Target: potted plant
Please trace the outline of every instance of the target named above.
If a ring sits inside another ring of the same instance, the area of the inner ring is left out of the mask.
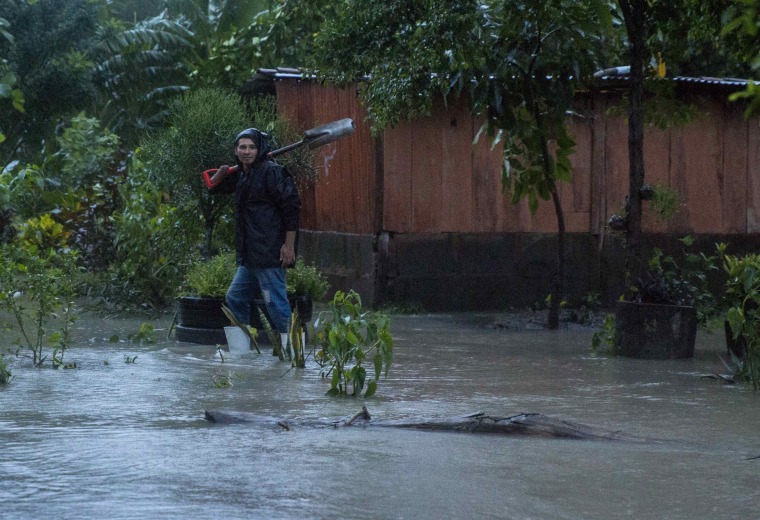
[[[327,280],[318,270],[315,266],[307,266],[302,258],[298,258],[293,268],[286,271],[287,291],[292,308],[297,310],[302,323],[306,323],[312,320],[313,306],[313,302],[322,300],[329,288],[329,284]]]
[[[726,254],[726,244],[718,244],[718,250],[722,260],[723,270],[727,276],[723,301],[727,310],[725,325],[726,341],[729,355],[746,369],[746,378],[751,380],[756,389],[760,386],[760,361],[758,349],[760,342],[760,275],[760,254],[748,254],[740,257]]]
[[[234,253],[230,252],[217,255],[208,260],[195,262],[188,272],[185,278],[185,284],[188,294],[179,297],[178,322],[176,329],[176,340],[205,344],[225,343],[226,339],[224,332],[224,327],[229,325],[229,320],[222,309],[226,292],[233,278],[236,266]]]
[[[661,249],[656,248],[643,273],[632,284],[630,291],[622,296],[616,307],[614,345],[615,352],[625,356],[650,359],[692,358],[698,324],[705,324],[715,309],[714,298],[708,287],[708,272],[717,269],[714,257],[684,252],[682,262],[677,262],[673,256],[665,255]],[[687,247],[693,245],[693,239],[689,236],[679,240]]]

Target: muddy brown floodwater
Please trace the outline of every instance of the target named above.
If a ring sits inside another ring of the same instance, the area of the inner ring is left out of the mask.
[[[319,368],[310,360],[304,370],[292,370],[268,354],[222,359],[213,347],[165,340],[170,315],[148,320],[159,329],[157,344],[112,343],[107,339],[115,333],[123,338],[137,331],[143,319],[104,319],[86,315],[77,324],[75,345],[65,356],[79,366],[72,370],[32,369],[29,361],[8,357],[15,379],[0,391],[0,518],[341,518],[688,519],[760,518],[760,458],[760,395],[742,386],[726,386],[700,375],[723,371],[717,356],[725,350],[722,336],[699,334],[694,360],[652,361],[593,356],[590,352],[591,329],[568,329],[555,332],[493,326],[504,317],[485,313],[394,316],[395,363],[373,399],[328,398]],[[285,418],[336,419],[353,415],[365,404],[375,419],[443,418],[481,411],[497,417],[528,411],[651,439],[644,443],[587,441],[382,429],[276,429],[237,425],[214,425],[203,420],[206,409],[240,411]],[[232,376],[231,388],[215,388],[214,375]],[[0,336],[7,346],[11,333]]]

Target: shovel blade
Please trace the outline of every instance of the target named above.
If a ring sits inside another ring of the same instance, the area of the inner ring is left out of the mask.
[[[313,128],[304,132],[304,144],[308,144],[309,148],[313,149],[351,134],[355,131],[355,125],[351,118],[345,118],[317,127]]]

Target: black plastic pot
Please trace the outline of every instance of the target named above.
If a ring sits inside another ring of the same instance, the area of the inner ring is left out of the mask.
[[[293,310],[297,309],[300,323],[303,325],[307,324],[312,320],[313,312],[313,302],[310,296],[289,296],[290,305]]]
[[[313,302],[310,296],[297,296],[289,295],[288,299],[292,310],[298,309],[299,320],[302,325],[307,325],[311,320],[313,316]],[[258,298],[253,301],[251,308],[251,326],[261,330],[261,325],[260,316],[257,307],[261,309],[271,325],[272,321],[267,310],[265,300]]]
[[[615,336],[615,347],[617,352],[624,356],[645,359],[676,359],[693,357],[697,325],[696,308],[687,306],[669,305],[617,301],[615,320],[616,327]]]

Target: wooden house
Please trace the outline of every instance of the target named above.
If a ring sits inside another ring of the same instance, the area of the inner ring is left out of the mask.
[[[302,190],[303,210],[299,242],[300,254],[328,275],[334,289],[356,289],[369,304],[413,304],[434,311],[493,309],[527,306],[546,299],[552,275],[556,273],[556,218],[551,201],[542,202],[534,215],[525,202],[513,205],[501,186],[502,153],[484,141],[472,145],[481,123],[470,114],[466,100],[436,105],[430,117],[401,124],[373,137],[366,122],[366,113],[358,101],[356,87],[340,89],[308,80],[295,70],[259,71],[275,81],[279,112],[302,130],[348,116],[356,122],[357,132],[319,150],[320,181]],[[726,99],[730,93],[745,88],[746,81],[704,78],[672,78],[679,96],[695,107],[695,116],[685,125],[645,129],[646,182],[675,189],[682,200],[676,214],[661,222],[645,207],[645,243],[676,250],[677,239],[688,234],[696,238],[698,247],[713,252],[715,241],[729,242],[732,253],[753,250],[760,244],[760,130],[757,118],[746,120],[741,106]],[[597,292],[607,304],[621,294],[623,270],[623,244],[606,226],[609,217],[624,207],[628,186],[628,136],[625,110],[609,110],[622,105],[626,81],[603,81],[603,88],[578,95],[576,114],[569,122],[577,144],[573,158],[573,181],[559,186],[567,229],[566,299],[572,302]]]

